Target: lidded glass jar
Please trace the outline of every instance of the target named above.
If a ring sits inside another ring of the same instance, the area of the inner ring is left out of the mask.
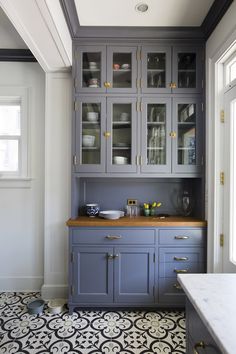
[[[192,213],[194,204],[194,200],[191,194],[186,190],[184,190],[181,195],[180,193],[177,198],[177,202],[178,208],[182,216],[188,216]]]

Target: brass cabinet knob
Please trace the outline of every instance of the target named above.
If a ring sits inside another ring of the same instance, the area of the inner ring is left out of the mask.
[[[115,236],[117,235],[108,235],[107,234],[106,239],[111,240],[117,240],[122,238],[122,236],[120,235]]]
[[[179,273],[188,273],[188,269],[174,269],[174,272],[178,274]]]
[[[109,82],[104,82],[104,86],[107,88],[111,88],[111,83]]]
[[[177,87],[177,84],[173,82],[172,81],[169,85],[170,88],[173,89]]]
[[[112,257],[114,258],[118,258],[119,256],[120,255],[116,254]]]
[[[169,133],[170,137],[175,138],[176,138],[177,135],[176,132],[173,131]]]
[[[199,354],[198,348],[202,348],[205,349],[205,347],[206,347],[204,342],[202,341],[199,342],[194,345],[194,354]]]
[[[188,259],[188,257],[177,257],[175,255],[173,259],[176,261],[187,261]]]
[[[113,259],[113,255],[111,254],[107,254],[107,258],[109,259]]]
[[[111,133],[109,132],[104,132],[104,137],[107,138],[111,136]]]
[[[184,240],[189,239],[189,236],[175,236],[175,239],[178,240]]]

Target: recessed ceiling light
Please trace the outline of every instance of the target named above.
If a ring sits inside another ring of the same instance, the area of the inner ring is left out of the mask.
[[[135,10],[138,12],[146,12],[148,9],[148,5],[145,3],[140,3],[135,6]]]

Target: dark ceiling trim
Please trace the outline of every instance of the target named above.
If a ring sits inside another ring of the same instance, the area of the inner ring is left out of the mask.
[[[19,62],[34,62],[38,61],[36,59],[30,50],[26,49],[0,49],[0,61]]]
[[[208,12],[201,26],[202,31],[205,35],[205,39],[208,39],[211,34],[214,30],[228,9],[233,1],[234,0],[215,0]]]
[[[79,20],[77,14],[76,6],[75,5],[74,0],[60,0],[60,3],[69,29],[72,39],[75,38],[79,27],[80,27]]]

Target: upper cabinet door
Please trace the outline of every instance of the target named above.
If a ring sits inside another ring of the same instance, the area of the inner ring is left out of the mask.
[[[163,98],[157,97],[155,98],[147,98],[143,99],[142,104],[141,129],[141,154],[142,158],[141,165],[141,172],[152,173],[171,173],[171,139],[169,135],[171,130],[171,98]]]
[[[94,93],[98,93],[106,92],[106,46],[79,46],[75,52],[75,61],[76,65],[75,80],[75,87],[77,92]]]
[[[136,156],[137,152],[137,123],[136,98],[125,98],[108,98],[107,101],[107,172],[118,173],[133,173],[137,172]]]
[[[202,107],[201,101],[198,97],[184,98],[179,97],[173,99],[173,120],[172,143],[172,173],[184,173],[188,174],[199,173],[201,172],[202,156],[202,145],[203,143],[202,138],[203,134],[202,129]]]
[[[143,93],[171,93],[171,47],[157,47],[154,46],[150,47],[142,47],[142,62],[141,60],[142,70],[141,87]]]
[[[106,85],[108,93],[137,93],[137,58],[136,60],[137,47],[111,47],[109,46],[107,50],[107,80]]]
[[[75,167],[75,172],[105,172],[105,139],[103,135],[105,133],[106,121],[106,102],[105,98],[94,97],[80,97],[76,102],[75,136],[75,148],[77,160]]]
[[[201,48],[185,47],[174,47],[173,50],[172,78],[172,89],[173,93],[202,93],[203,86],[202,77],[203,56],[203,52]]]

